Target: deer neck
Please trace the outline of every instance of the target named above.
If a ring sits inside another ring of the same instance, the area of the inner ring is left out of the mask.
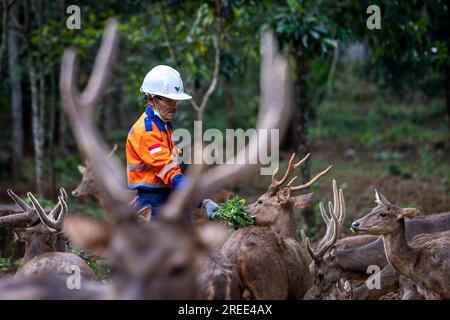
[[[31,242],[27,247],[24,254],[24,260],[23,258],[24,263],[28,262],[30,260],[35,257],[44,253],[51,252],[55,251],[55,247],[48,243],[44,241],[34,240],[35,241],[31,241]]]
[[[278,214],[279,215],[277,219],[273,225],[271,225],[271,230],[278,234],[283,238],[292,238],[297,239],[295,215],[291,206],[281,208]]]
[[[100,192],[96,192],[94,195],[94,196],[97,200],[102,208],[105,210],[107,210],[107,203],[105,199],[103,197]]]
[[[400,220],[398,224],[398,228],[393,232],[389,234],[383,235],[384,245],[386,256],[394,268],[400,273],[408,277],[412,277],[412,271],[418,256],[414,249],[409,246],[406,240],[405,231],[405,224],[404,220]]]

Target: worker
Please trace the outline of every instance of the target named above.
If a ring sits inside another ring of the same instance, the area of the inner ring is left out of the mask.
[[[126,145],[127,171],[128,185],[132,190],[137,190],[136,210],[139,210],[146,206],[151,206],[152,216],[157,216],[159,208],[166,202],[171,192],[185,185],[188,181],[175,159],[178,154],[178,150],[173,142],[172,135],[173,126],[171,122],[174,118],[181,101],[193,98],[184,92],[184,86],[179,72],[169,66],[159,65],[149,71],[144,78],[140,91],[144,94],[147,103],[145,111],[134,124],[128,134]],[[210,199],[203,199],[197,203],[197,207],[203,207],[211,220],[220,207]]]

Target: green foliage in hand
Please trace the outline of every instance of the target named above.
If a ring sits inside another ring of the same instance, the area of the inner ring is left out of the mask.
[[[228,200],[223,203],[219,204],[219,210],[214,217],[214,219],[225,222],[230,227],[234,230],[256,224],[255,221],[247,212],[246,203],[245,199],[240,199],[237,195],[231,199]]]

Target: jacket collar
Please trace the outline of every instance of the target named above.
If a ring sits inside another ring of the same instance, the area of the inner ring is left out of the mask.
[[[166,131],[166,127],[164,122],[157,116],[155,114],[152,108],[148,105],[147,104],[145,112],[152,122],[157,126],[160,131]],[[169,121],[165,124],[172,130],[173,127],[171,121]]]

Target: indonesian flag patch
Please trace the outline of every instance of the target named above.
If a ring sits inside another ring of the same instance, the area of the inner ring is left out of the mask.
[[[150,155],[152,155],[158,152],[162,151],[162,148],[160,144],[155,144],[148,147],[148,151]]]

